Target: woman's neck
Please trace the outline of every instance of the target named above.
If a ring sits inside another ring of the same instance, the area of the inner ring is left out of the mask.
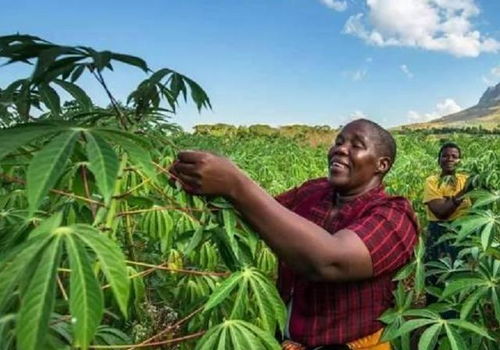
[[[372,181],[374,182],[370,182],[367,186],[362,187],[361,189],[347,192],[344,193],[340,192],[336,192],[335,197],[335,204],[339,206],[341,206],[344,204],[354,200],[355,199],[367,193],[377,187],[381,185],[381,181]]]

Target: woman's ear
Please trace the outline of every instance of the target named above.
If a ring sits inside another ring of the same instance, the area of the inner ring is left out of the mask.
[[[378,160],[377,169],[377,173],[386,174],[389,170],[391,165],[391,161],[389,157],[385,156],[384,157],[380,157]]]

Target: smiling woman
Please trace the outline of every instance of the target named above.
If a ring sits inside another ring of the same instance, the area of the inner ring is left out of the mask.
[[[278,287],[283,300],[288,304],[288,324],[283,335],[285,341],[283,349],[290,349],[291,341],[297,349],[336,349],[357,348],[355,344],[365,344],[364,349],[390,349],[390,344],[380,340],[382,325],[378,319],[382,313],[392,305],[391,293],[393,286],[392,278],[399,267],[403,266],[411,257],[417,234],[416,218],[408,201],[401,197],[389,197],[383,189],[382,180],[394,161],[395,144],[391,135],[375,123],[362,119],[350,123],[343,128],[328,154],[329,177],[311,180],[302,185],[274,198],[268,194],[230,161],[206,152],[181,152],[172,169],[187,190],[195,194],[223,195],[227,198],[273,250],[280,260]]]

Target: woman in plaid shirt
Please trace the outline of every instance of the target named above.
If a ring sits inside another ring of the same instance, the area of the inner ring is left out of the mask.
[[[379,341],[383,326],[377,319],[384,311],[392,306],[393,277],[396,271],[410,259],[417,239],[418,226],[412,207],[405,198],[386,195],[382,181],[394,162],[396,147],[393,137],[376,123],[363,119],[350,122],[342,129],[328,153],[329,177],[312,180],[275,198],[268,194],[229,160],[209,153],[189,151],[179,153],[178,160],[172,169],[182,181],[186,190],[194,194],[215,194],[227,197],[279,257],[280,263],[278,286],[282,297],[290,310],[283,349],[364,349],[381,350],[390,349],[390,345]]]

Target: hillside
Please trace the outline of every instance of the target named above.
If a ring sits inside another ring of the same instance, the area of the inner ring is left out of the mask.
[[[418,123],[405,125],[404,128],[418,129],[425,128],[455,127],[459,128],[473,126],[480,126],[487,129],[492,129],[500,127],[500,83],[495,86],[489,87],[483,94],[476,105],[456,113],[451,114],[425,123]]]

